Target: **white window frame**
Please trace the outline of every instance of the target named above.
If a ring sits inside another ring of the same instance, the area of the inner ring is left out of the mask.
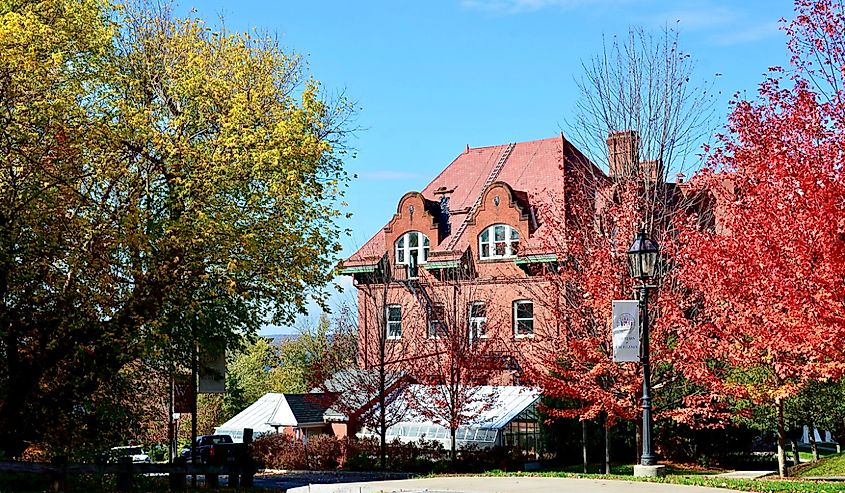
[[[513,332],[515,338],[529,338],[534,336],[534,308],[532,300],[526,300],[517,300],[513,302]],[[531,318],[520,318],[518,315],[519,305],[531,305]],[[520,333],[519,327],[521,322],[525,322],[530,320],[531,329],[530,333]]]
[[[394,244],[394,257],[396,265],[403,265],[408,268],[408,278],[415,278],[418,265],[426,264],[430,248],[430,240],[426,235],[418,231],[409,231],[398,237]],[[412,236],[416,236],[417,242],[417,246],[410,246]],[[415,257],[417,262],[415,264],[410,260]]]
[[[440,317],[445,318],[446,313],[445,310],[445,304],[441,303],[433,303],[429,314],[427,324],[427,338],[432,339],[437,339],[443,334],[445,334],[445,322],[440,318],[434,318],[438,308]],[[440,326],[440,330],[434,325],[436,324]]]
[[[478,247],[479,257],[481,260],[496,259],[503,259],[515,257],[519,248],[520,238],[519,231],[515,228],[507,224],[494,224],[484,229],[478,237]],[[504,232],[504,240],[496,240],[496,230],[498,229]],[[497,244],[501,244],[502,250],[501,254],[497,250]]]
[[[489,336],[486,331],[486,304],[482,301],[473,301],[469,303],[468,310],[468,319],[470,332],[469,336],[471,341],[478,339],[488,338]],[[473,316],[473,308],[478,307],[478,306],[482,307],[483,312],[483,316]]]
[[[401,339],[402,335],[402,306],[398,304],[390,304],[386,306],[385,318],[386,322],[385,328],[386,334],[386,339],[393,340]],[[391,320],[390,314],[391,308],[397,308],[399,311],[399,320]],[[391,330],[396,327],[398,327],[398,331]]]

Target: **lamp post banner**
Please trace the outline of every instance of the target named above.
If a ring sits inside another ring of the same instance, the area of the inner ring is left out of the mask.
[[[639,361],[640,355],[640,335],[639,302],[636,300],[612,300],[612,338],[614,362],[635,362]]]

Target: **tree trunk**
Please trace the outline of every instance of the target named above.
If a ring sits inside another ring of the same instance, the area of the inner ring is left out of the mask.
[[[815,437],[815,428],[813,419],[809,418],[807,423],[808,431],[808,441],[809,441],[813,458],[813,461],[818,461],[819,459],[817,443]]]
[[[450,436],[451,442],[450,457],[453,464],[456,460],[456,428],[450,428]]]
[[[782,399],[778,398],[775,402],[777,414],[777,447],[778,469],[779,475],[782,477],[787,477],[786,457],[785,446],[786,439],[785,435],[784,418],[784,407]]]
[[[380,439],[380,455],[379,466],[382,471],[386,470],[386,457],[387,453],[386,434],[387,430],[384,406],[384,398],[382,392],[381,402],[380,421],[379,425]]]
[[[791,448],[792,446],[793,458],[793,465],[797,465],[800,464],[800,456],[798,448],[797,438],[793,436],[790,440]]]
[[[610,426],[605,421],[605,432],[604,436],[605,440],[605,447],[604,470],[605,474],[611,474],[611,455]]]
[[[640,464],[641,460],[642,446],[642,420],[637,418],[635,426],[636,433],[635,440],[635,464]]]
[[[587,432],[587,423],[584,419],[582,422],[582,447],[583,467],[583,471],[585,474],[588,473],[588,465]]]
[[[378,390],[379,394],[379,408],[380,412],[379,416],[380,448],[380,458],[379,462],[380,470],[385,471],[386,467],[387,446],[386,439],[387,427],[386,404],[387,377],[386,360],[386,341],[387,313],[385,309],[381,309],[382,315],[380,319],[383,322],[379,328],[380,333],[379,340],[379,386]],[[386,294],[385,296],[385,305],[386,303]]]
[[[200,458],[197,443],[198,411],[197,404],[198,400],[198,350],[195,333],[196,328],[192,327],[192,333],[194,336],[191,348],[192,354],[191,373],[192,397],[191,408],[192,412],[191,423],[191,462],[192,466],[198,464]],[[196,488],[197,484],[197,474],[192,474],[191,483],[192,488]]]

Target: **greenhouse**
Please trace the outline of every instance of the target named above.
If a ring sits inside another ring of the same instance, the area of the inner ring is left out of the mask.
[[[540,436],[539,416],[536,409],[540,396],[539,389],[516,386],[478,386],[472,400],[477,411],[470,410],[463,415],[477,415],[456,430],[456,441],[458,448],[473,445],[480,448],[507,446],[521,450],[524,454],[537,456],[539,452]],[[399,417],[398,422],[387,429],[387,440],[398,439],[405,442],[417,441],[422,439],[440,441],[445,448],[450,448],[450,432],[439,412],[421,411],[442,408],[437,402],[442,402],[443,386],[410,385],[390,405],[390,415]],[[378,430],[365,429],[358,436],[378,436]]]

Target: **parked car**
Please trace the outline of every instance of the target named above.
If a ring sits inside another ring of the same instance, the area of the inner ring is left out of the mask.
[[[227,462],[231,462],[235,461],[244,445],[234,443],[231,435],[205,435],[196,437],[197,456],[198,462],[202,464],[221,465]],[[184,447],[180,453],[180,457],[185,463],[192,463],[192,456],[191,447]]]
[[[139,446],[120,446],[116,447],[113,447],[109,450],[108,457],[109,462],[118,462],[121,457],[131,457],[133,463],[151,463],[150,456]]]

